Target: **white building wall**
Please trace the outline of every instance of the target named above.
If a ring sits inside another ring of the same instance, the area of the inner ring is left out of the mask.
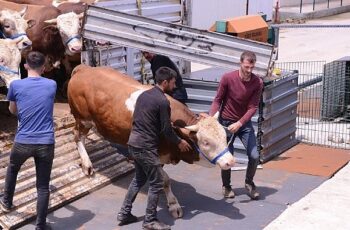
[[[261,12],[267,14],[267,19],[271,20],[272,17],[273,5],[274,0],[189,0],[190,2],[191,26],[195,28],[204,29],[209,29],[217,20],[246,15],[246,11],[247,1],[249,1],[249,7],[248,14],[255,14]]]

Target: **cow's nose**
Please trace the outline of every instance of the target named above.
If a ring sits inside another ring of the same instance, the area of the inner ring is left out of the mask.
[[[75,46],[71,47],[72,52],[80,52],[81,50],[81,46]]]
[[[26,47],[28,47],[32,45],[32,42],[30,41],[25,41],[24,43],[23,41],[23,46]]]

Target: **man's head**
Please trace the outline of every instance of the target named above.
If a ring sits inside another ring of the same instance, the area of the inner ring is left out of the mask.
[[[173,70],[167,67],[161,67],[156,71],[155,76],[156,82],[166,93],[170,93],[174,90],[175,86],[176,77],[177,73]]]
[[[149,61],[151,61],[155,55],[156,54],[146,51],[142,51],[143,56]]]
[[[25,67],[28,71],[31,70],[37,72],[38,74],[42,74],[44,70],[45,58],[45,56],[41,53],[36,51],[32,51],[30,52],[29,52],[26,58],[26,62]]]
[[[250,77],[251,74],[255,66],[256,61],[256,57],[255,53],[254,53],[250,51],[245,51],[241,54],[240,61],[241,71],[245,77]]]

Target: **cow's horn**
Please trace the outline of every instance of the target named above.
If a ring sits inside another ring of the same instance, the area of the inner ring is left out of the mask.
[[[193,125],[189,126],[186,126],[185,129],[195,132],[197,132],[199,130],[199,126],[197,125]]]
[[[79,20],[80,19],[84,17],[84,12],[83,12],[79,14],[78,15]]]
[[[57,18],[53,18],[55,19],[52,19],[44,21],[45,23],[50,24],[57,24]]]
[[[213,116],[213,118],[218,119],[219,117],[219,111],[217,111]]]
[[[26,5],[19,13],[21,16],[22,18],[24,16],[28,8],[28,5]]]

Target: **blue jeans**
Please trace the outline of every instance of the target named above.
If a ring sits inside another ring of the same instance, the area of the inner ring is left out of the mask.
[[[130,155],[134,158],[135,171],[135,175],[129,186],[128,191],[125,197],[120,213],[126,215],[131,213],[132,205],[138,193],[148,179],[149,183],[148,198],[146,212],[145,216],[144,223],[149,223],[157,219],[157,207],[160,193],[162,192],[164,186],[163,177],[161,172],[162,166],[160,162],[158,153],[157,149],[153,150],[147,150],[133,147],[129,146],[128,150]]]
[[[246,173],[245,183],[251,184],[253,183],[253,179],[255,175],[257,167],[259,163],[259,154],[257,150],[256,138],[251,120],[245,124],[234,134],[226,130],[227,136],[227,141],[230,142],[228,147],[231,154],[234,154],[234,148],[233,144],[236,137],[238,136],[242,142],[246,149],[248,157],[248,164],[247,168]],[[221,174],[223,186],[229,188],[231,183],[231,170],[221,170]],[[223,126],[227,127],[235,122],[220,118],[219,121]]]
[[[10,155],[10,162],[8,166],[6,175],[3,202],[7,207],[11,207],[13,202],[13,198],[16,185],[17,176],[20,169],[23,163],[30,157],[34,157],[36,168],[36,186],[38,195],[37,196],[37,212],[36,229],[38,230],[45,229],[46,223],[46,218],[48,209],[49,197],[50,193],[49,188],[49,184],[52,166],[54,155],[54,144],[21,144],[15,142]]]

